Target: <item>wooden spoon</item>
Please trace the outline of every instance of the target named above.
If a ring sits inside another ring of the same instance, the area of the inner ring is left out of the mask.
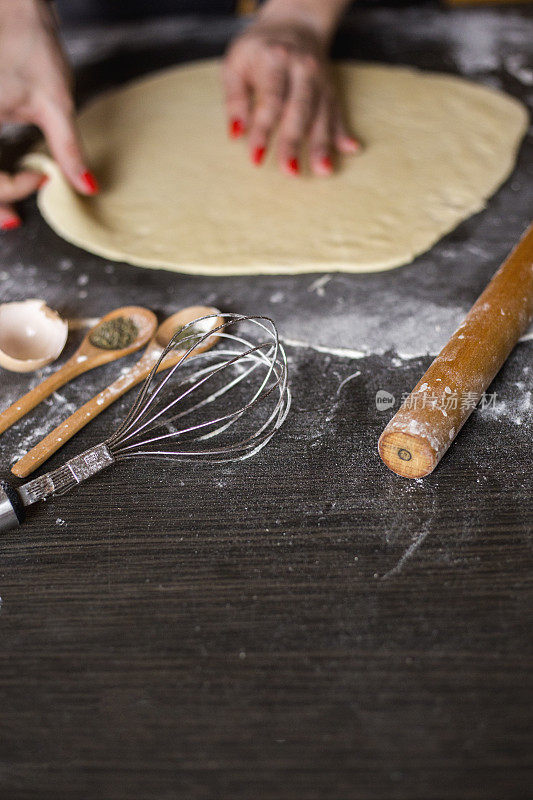
[[[147,309],[135,306],[126,306],[115,310],[102,317],[97,324],[90,329],[73,355],[62,367],[9,407],[0,416],[0,433],[3,432],[54,392],[76,377],[94,368],[121,358],[142,348],[153,335],[157,325],[157,319],[154,313]],[[119,349],[110,349],[94,346],[90,340],[93,334],[101,324],[118,317],[124,317],[133,321],[138,330],[135,340],[127,347]]]
[[[167,318],[159,327],[140,360],[127,372],[76,411],[36,445],[12,467],[12,472],[19,477],[25,477],[30,474],[68,441],[77,432],[130,389],[144,380],[150,373],[168,342],[180,327],[200,317],[212,314],[219,314],[217,309],[201,306],[192,306],[184,309]],[[158,372],[168,369],[176,365],[193,341],[184,343],[184,349],[170,351],[159,366]],[[196,347],[191,354],[196,354],[208,350],[219,340],[219,336],[213,335]],[[223,318],[219,316],[205,322],[205,333],[223,323]],[[187,333],[195,333],[191,328]]]

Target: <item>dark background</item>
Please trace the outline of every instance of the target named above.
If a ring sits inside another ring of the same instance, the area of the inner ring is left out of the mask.
[[[532,606],[531,341],[518,345],[491,388],[502,400],[498,411],[476,411],[434,475],[413,483],[389,473],[377,456],[376,441],[389,415],[376,411],[373,397],[380,387],[399,395],[410,390],[527,225],[532,209],[532,136],[526,136],[514,175],[483,210],[406,268],[375,275],[335,275],[317,288],[316,277],[199,278],[112,264],[63,242],[45,225],[31,200],[22,208],[26,226],[0,240],[0,299],[41,296],[69,317],[96,316],[124,303],[147,304],[162,315],[189,304],[207,301],[227,310],[272,314],[286,339],[301,342],[287,347],[295,405],[281,433],[253,461],[216,467],[129,462],[103,473],[70,494],[34,508],[25,527],[1,539],[0,794],[5,799],[41,798],[296,800],[508,800],[531,797]],[[486,11],[370,10],[349,16],[338,38],[335,54],[465,74],[531,102],[531,12],[526,7]],[[71,29],[67,36],[82,100],[103,87],[167,64],[220,54],[238,21],[185,19],[142,27]],[[1,437],[4,469],[43,432],[117,375],[118,364],[81,377]],[[108,435],[133,399],[128,397],[104,413],[49,462],[52,467]],[[1,402],[6,406],[39,378],[1,373]],[[82,335],[72,334],[66,357]],[[412,334],[413,308],[421,312]]]

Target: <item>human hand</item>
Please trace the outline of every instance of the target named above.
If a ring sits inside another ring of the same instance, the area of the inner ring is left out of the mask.
[[[86,165],[75,120],[75,111],[70,88],[70,73],[57,36],[54,13],[50,5],[42,0],[0,0],[0,123],[36,124],[43,132],[51,152],[70,183],[80,194],[91,195],[98,191],[96,180]],[[0,230],[17,228],[22,222],[11,204],[33,193],[44,179],[42,174],[25,170],[13,175],[0,171]]]
[[[231,44],[223,66],[223,75],[230,136],[237,138],[247,133],[250,157],[256,166],[262,162],[274,131],[278,128],[277,159],[280,169],[288,175],[297,175],[300,171],[301,152],[304,141],[308,141],[310,169],[317,175],[329,175],[333,170],[333,156],[335,152],[349,154],[357,151],[360,145],[347,129],[330,75],[327,54],[329,38],[314,25],[299,17],[286,20],[271,14],[266,19],[260,18]]]

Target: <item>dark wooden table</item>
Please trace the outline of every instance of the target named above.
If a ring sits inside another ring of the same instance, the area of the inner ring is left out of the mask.
[[[409,391],[525,227],[532,210],[531,136],[522,147],[517,171],[487,207],[407,268],[378,275],[235,278],[196,278],[108,263],[68,245],[49,231],[30,200],[25,207],[26,227],[0,240],[0,297],[5,300],[41,295],[69,316],[94,316],[124,303],[146,303],[161,314],[194,302],[210,302],[224,309],[273,314],[287,340],[295,405],[282,433],[254,461],[216,467],[129,462],[102,474],[70,494],[35,508],[26,525],[1,542],[0,796],[6,800],[171,800],[515,800],[531,797],[532,605],[531,342],[520,343],[492,386],[499,408],[476,411],[438,470],[424,481],[408,482],[385,470],[375,446],[388,415],[376,411],[374,395],[382,387],[398,397]],[[462,73],[531,100],[526,61],[533,36],[530,11],[363,11],[347,22],[336,45],[338,54]],[[220,53],[234,23],[187,21],[114,33],[72,31],[69,40],[84,95],[163,64]],[[44,430],[109,381],[118,372],[116,364],[73,382],[1,438],[4,470]],[[104,437],[122,416],[131,398],[126,398],[88,427],[50,462],[50,467]],[[1,401],[4,406],[38,379],[1,373]]]

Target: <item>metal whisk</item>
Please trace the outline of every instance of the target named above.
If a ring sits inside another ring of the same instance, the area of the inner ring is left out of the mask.
[[[202,335],[195,327],[205,320],[217,319],[217,315],[209,315],[190,322],[175,334],[161,354],[124,421],[108,439],[68,461],[62,466],[16,488],[7,482],[0,482],[0,533],[23,523],[27,506],[56,494],[62,494],[98,472],[123,459],[153,457],[187,461],[195,458],[215,463],[248,459],[265,446],[284,421],[290,408],[291,397],[288,382],[286,356],[273,321],[267,317],[220,314],[225,322]],[[157,374],[161,362],[179,342],[179,350],[188,348],[177,364],[165,373]],[[215,349],[199,353],[193,352],[197,346],[214,334],[221,340]],[[262,337],[258,342],[249,339],[248,328]]]

